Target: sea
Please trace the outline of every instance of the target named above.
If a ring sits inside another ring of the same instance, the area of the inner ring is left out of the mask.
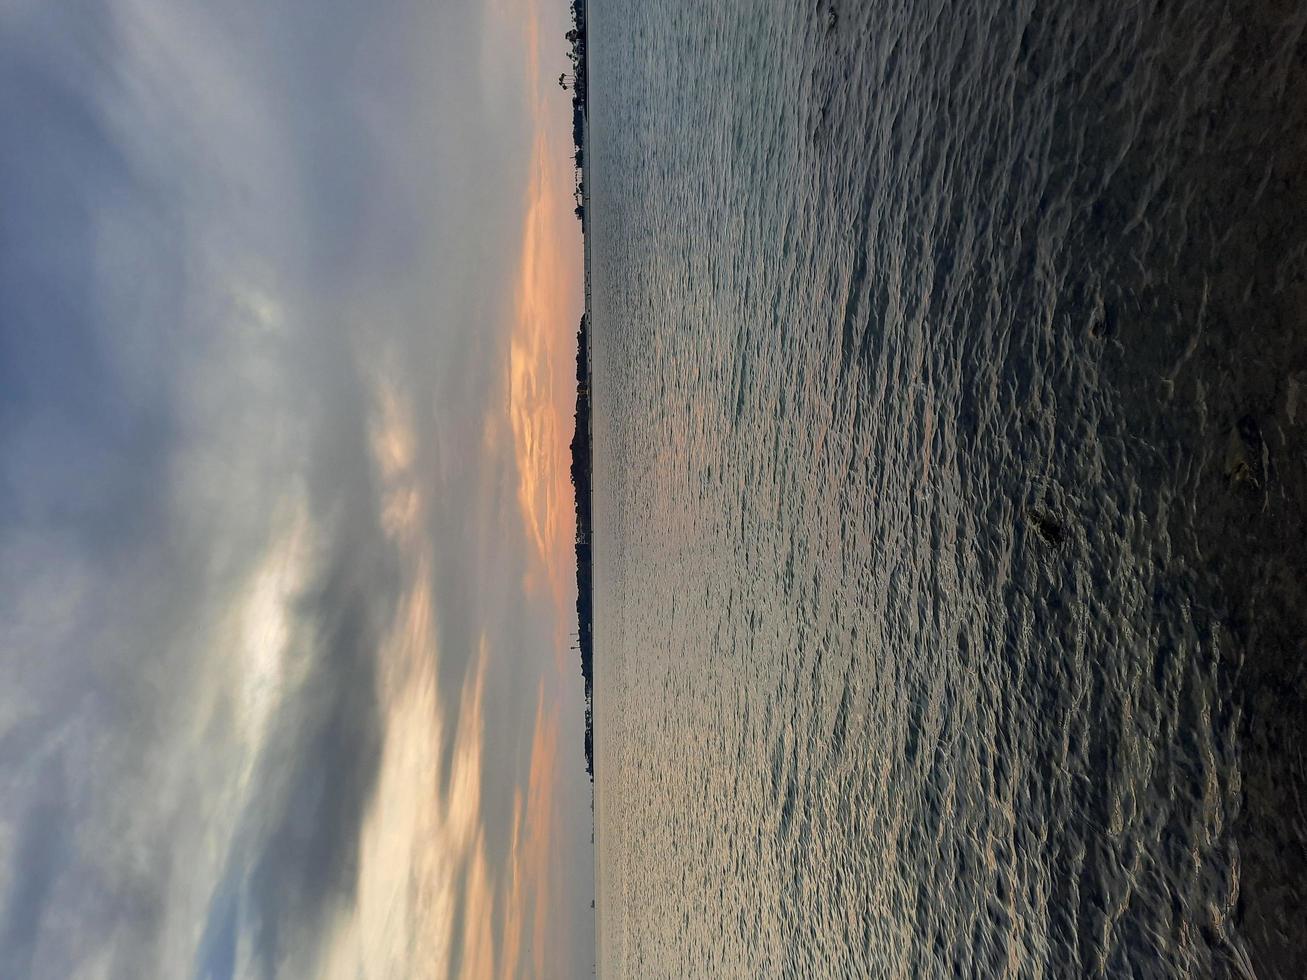
[[[915,0],[592,0],[588,5],[588,266],[593,378],[597,969],[603,978],[1307,977],[1307,5],[1300,2]]]

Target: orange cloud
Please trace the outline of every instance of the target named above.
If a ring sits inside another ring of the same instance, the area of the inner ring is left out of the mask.
[[[583,275],[577,225],[572,214],[573,168],[563,138],[567,135],[561,98],[544,100],[540,83],[539,22],[534,3],[525,3],[534,128],[516,292],[515,317],[509,348],[509,415],[519,476],[518,496],[527,532],[536,554],[538,574],[528,578],[528,589],[544,585],[553,597],[560,614],[558,640],[563,638],[574,575],[573,548],[575,523],[569,471],[574,401],[574,337],[580,310]]]
[[[575,230],[563,222],[572,220],[563,207],[571,199],[567,183],[558,179],[557,168],[551,161],[549,135],[540,129],[535,137],[518,285],[515,328],[510,341],[509,411],[519,473],[519,500],[528,532],[555,597],[563,604],[572,571],[569,561],[574,537],[574,511],[569,477],[571,418],[575,395],[573,379],[577,271],[575,264]]]
[[[546,717],[542,695],[540,702],[533,742],[527,800],[528,829],[525,847],[526,865],[532,871],[534,896],[533,935],[533,961],[537,977],[567,975],[561,967],[563,944],[548,934],[549,912],[552,907],[558,907],[555,840],[558,739],[559,722],[557,704]],[[555,953],[553,970],[546,972],[546,955]]]
[[[514,816],[507,888],[504,893],[504,923],[500,976],[505,979],[520,975],[526,964],[520,963],[526,920],[530,914],[530,975],[539,978],[570,976],[565,933],[562,929],[561,865],[556,838],[558,830],[558,747],[559,717],[557,704],[547,708],[542,685],[538,697],[525,806],[520,789],[515,795]]]
[[[520,788],[514,792],[514,812],[507,873],[508,879],[504,893],[503,912],[503,932],[500,961],[502,965],[501,974],[502,980],[510,980],[515,976],[520,955],[524,911],[523,888],[523,872],[521,862],[522,802]]]
[[[427,508],[420,479],[414,471],[416,437],[403,393],[381,381],[377,388],[371,438],[383,518],[405,575],[404,590],[377,651],[378,691],[385,717],[376,793],[360,830],[353,905],[341,911],[312,973],[327,978],[450,976],[457,939],[461,939],[460,976],[474,980],[493,980],[497,971],[491,924],[497,896],[487,852],[481,794],[484,767],[486,670],[490,650],[483,634],[477,658],[464,680],[450,748],[451,768],[446,787],[439,784],[440,763],[446,747],[445,714],[440,688],[437,618],[432,567],[420,530]]]
[[[570,108],[552,80],[563,64],[562,26],[543,21],[535,0],[519,0],[514,22],[523,25],[532,131],[519,260],[514,283],[514,315],[508,349],[508,419],[518,476],[517,497],[531,554],[525,588],[549,596],[555,609],[553,647],[559,676],[574,673],[566,636],[574,629],[575,563],[575,513],[570,477],[570,449],[575,401],[575,335],[583,303],[583,265],[579,226],[573,215],[574,168],[571,157]],[[501,978],[525,975],[546,978],[570,976],[568,911],[563,896],[559,806],[559,707],[556,684],[542,682],[539,689],[526,787],[516,790],[508,865],[496,892],[503,928],[497,963]],[[541,37],[557,33],[557,66],[541,55]]]

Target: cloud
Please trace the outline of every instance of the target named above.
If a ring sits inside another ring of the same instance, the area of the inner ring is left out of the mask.
[[[504,188],[527,187],[535,116],[518,62],[522,27],[484,15],[478,4],[254,2],[16,0],[0,21],[0,419],[0,782],[0,974],[22,976],[297,976],[369,962],[408,964],[407,975],[487,975],[504,969],[505,897],[520,874],[533,890],[537,864],[516,865],[559,833],[556,809],[533,815],[524,787],[557,776],[557,724],[548,768],[536,759],[542,696],[554,718],[563,689],[550,674],[558,624],[551,599],[522,589],[538,559],[517,497],[520,469],[505,405],[524,201]]]
[[[523,860],[533,893],[533,936],[532,961],[536,977],[563,976],[564,952],[551,931],[558,926],[549,911],[559,906],[557,849],[555,839],[558,805],[556,790],[558,782],[558,725],[557,708],[547,709],[542,696],[537,715],[537,728],[532,744],[531,765],[527,793],[525,840]]]
[[[66,861],[70,832],[66,782],[61,759],[55,758],[37,774],[38,784],[22,819],[13,845],[17,866],[11,875],[9,893],[5,898],[0,926],[0,966],[6,976],[20,977],[30,975],[39,924],[47,909],[54,883]]]
[[[564,207],[571,199],[571,165],[541,94],[538,15],[532,2],[528,4],[528,47],[533,68],[532,103],[532,140],[509,360],[509,417],[515,445],[519,503],[534,552],[527,587],[538,586],[553,598],[561,624],[575,595],[573,555],[575,524],[570,478],[570,445],[575,401],[574,340],[580,309],[575,286],[583,277],[575,217]],[[559,634],[554,641],[560,653],[566,649]]]

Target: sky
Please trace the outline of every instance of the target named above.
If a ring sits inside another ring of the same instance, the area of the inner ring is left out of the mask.
[[[583,300],[579,225],[571,214],[570,107],[555,78],[566,67],[565,0],[5,0],[0,6],[0,693],[0,972],[5,978],[570,977],[590,975],[594,946],[590,794],[582,756],[583,696],[574,651],[574,526],[567,470],[574,395],[574,338]]]

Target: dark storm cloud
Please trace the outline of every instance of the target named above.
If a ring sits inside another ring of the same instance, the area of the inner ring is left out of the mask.
[[[315,948],[330,913],[352,899],[359,858],[359,829],[375,786],[381,743],[382,716],[376,689],[376,650],[382,625],[379,609],[372,608],[377,578],[385,569],[370,568],[357,552],[342,554],[321,587],[306,604],[320,658],[301,698],[299,724],[288,735],[285,764],[273,754],[268,761],[279,770],[265,781],[285,781],[281,793],[255,794],[258,799],[280,798],[267,833],[259,843],[250,872],[249,887],[259,953],[267,976],[274,976],[287,951],[287,938],[307,935],[307,948]]]
[[[322,580],[301,602],[296,614],[303,639],[313,647],[315,662],[305,686],[284,709],[284,722],[270,735],[250,803],[241,817],[241,831],[210,905],[195,970],[200,977],[231,977],[238,934],[243,927],[252,936],[256,961],[263,977],[310,972],[332,913],[350,905],[358,867],[359,829],[375,788],[383,723],[376,682],[376,647],[391,610],[383,599],[394,592],[394,572],[372,533],[361,541],[354,532],[341,537]],[[358,515],[366,527],[369,515]]]

